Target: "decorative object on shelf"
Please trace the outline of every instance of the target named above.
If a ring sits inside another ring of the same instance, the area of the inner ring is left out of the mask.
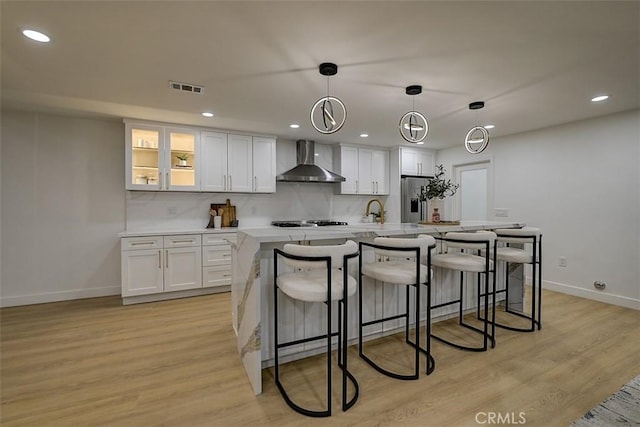
[[[176,157],[179,161],[178,167],[179,166],[187,166],[187,162],[189,158],[189,154],[187,153],[184,153],[176,155]]]
[[[426,117],[421,113],[415,110],[415,95],[422,93],[422,86],[418,85],[407,86],[405,91],[407,95],[411,95],[413,98],[413,109],[402,116],[399,123],[399,130],[402,137],[408,142],[418,144],[423,144],[429,129],[428,123]]]
[[[465,147],[468,152],[472,154],[477,154],[482,152],[488,146],[489,140],[489,134],[486,128],[482,126],[476,125],[469,130],[465,137]],[[478,122],[477,117],[477,110],[482,109],[485,103],[482,101],[477,101],[469,104],[469,110],[476,110],[476,123]]]
[[[328,76],[336,75],[338,68],[336,64],[330,63],[322,63],[319,67],[319,71],[321,75],[327,76],[327,96],[319,99],[313,106],[310,113],[310,117],[312,125],[317,131],[323,134],[331,134],[340,130],[346,121],[347,112],[344,104],[339,98],[329,95],[329,80]]]
[[[460,186],[459,184],[455,184],[449,179],[444,180],[445,170],[444,165],[440,164],[436,166],[436,172],[434,177],[428,180],[426,185],[421,187],[421,191],[418,195],[418,197],[421,202],[427,202],[426,211],[425,210],[425,203],[421,203],[422,212],[421,217],[421,221],[428,221],[428,212],[432,211],[432,222],[437,222],[433,220],[433,213],[434,209],[438,209],[438,216],[440,220],[441,215],[440,213],[443,207],[443,198],[454,196]]]

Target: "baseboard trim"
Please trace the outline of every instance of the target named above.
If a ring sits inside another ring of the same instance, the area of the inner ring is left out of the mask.
[[[121,285],[116,286],[86,289],[82,289],[63,291],[51,292],[29,295],[0,297],[0,307],[10,307],[46,303],[72,300],[116,295],[120,295],[121,291]]]
[[[601,291],[591,290],[571,285],[543,280],[543,288],[558,292],[606,303],[633,309],[640,310],[640,299],[636,299],[623,296],[604,293]]]

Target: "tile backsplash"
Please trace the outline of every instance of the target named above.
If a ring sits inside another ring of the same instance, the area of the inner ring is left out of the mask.
[[[236,208],[236,214],[240,228],[268,226],[272,220],[303,219],[331,219],[356,223],[360,221],[370,196],[335,195],[335,184],[323,183],[300,183],[278,182],[276,194],[208,193],[128,191],[126,199],[126,231],[155,231],[205,228],[209,221],[209,209],[211,203],[225,203],[228,198]],[[296,156],[295,141],[278,140],[276,145],[277,153],[277,174],[296,166]],[[316,143],[316,164],[333,171],[332,146]]]

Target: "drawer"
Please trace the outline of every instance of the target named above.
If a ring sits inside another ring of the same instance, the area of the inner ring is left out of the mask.
[[[163,236],[148,236],[146,237],[129,237],[121,239],[121,250],[125,251],[132,250],[155,249],[163,249]]]
[[[232,261],[231,254],[231,248],[227,241],[227,245],[213,246],[202,246],[202,258],[203,266],[226,265],[230,266]]]
[[[202,237],[202,246],[213,245],[229,245],[229,241],[230,242],[236,243],[236,233],[221,233],[217,234],[204,234]]]
[[[180,235],[164,236],[164,248],[184,247],[199,246],[201,245],[201,234],[191,234],[189,235]]]
[[[231,265],[227,266],[211,266],[203,268],[203,288],[211,287],[231,285],[232,277]]]

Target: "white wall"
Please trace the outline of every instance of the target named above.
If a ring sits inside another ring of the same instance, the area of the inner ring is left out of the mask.
[[[118,233],[123,231],[125,214],[123,124],[116,121],[83,119],[42,114],[9,112],[2,111],[1,180],[1,272],[0,305],[7,306],[116,294],[120,291],[120,255]]]
[[[468,154],[462,146],[437,152],[436,162],[444,164],[449,173],[453,170],[453,165],[468,163],[482,159],[491,159],[494,170],[494,208],[508,208],[509,218],[542,228],[544,235],[543,262],[545,287],[567,293],[640,309],[640,113],[634,111],[491,140],[488,150],[478,155]],[[603,292],[592,287],[595,280],[604,281],[607,285]],[[567,258],[567,268],[558,267],[558,259],[562,256]]]

